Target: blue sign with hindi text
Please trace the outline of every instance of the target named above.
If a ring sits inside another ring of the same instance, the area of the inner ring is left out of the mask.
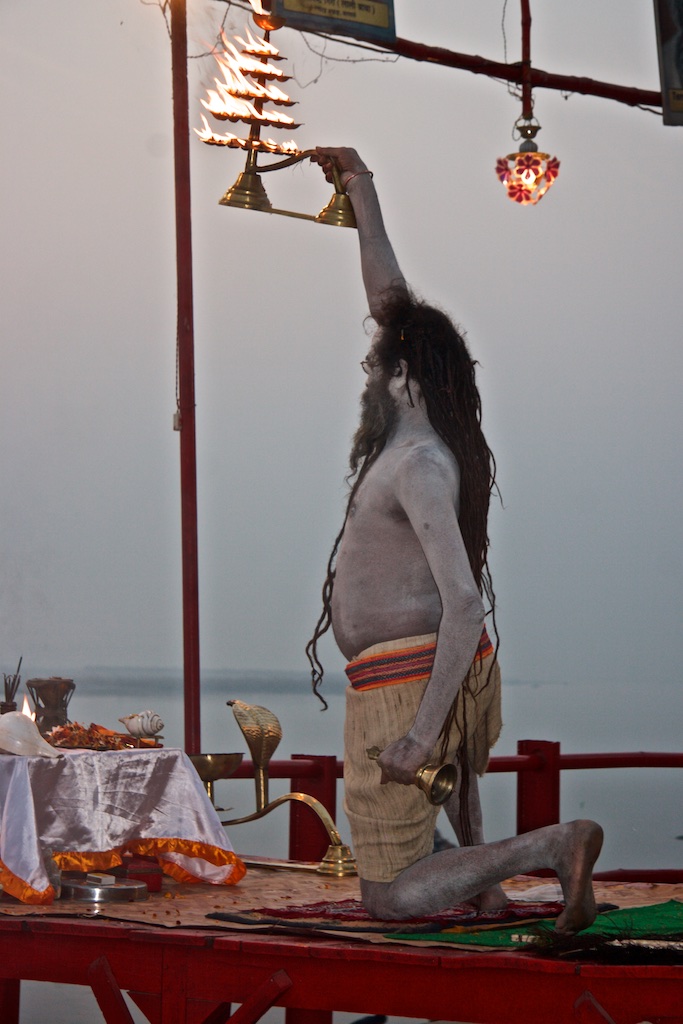
[[[271,10],[272,14],[283,19],[288,27],[300,30],[346,35],[362,40],[379,43],[395,41],[394,0],[272,0]]]

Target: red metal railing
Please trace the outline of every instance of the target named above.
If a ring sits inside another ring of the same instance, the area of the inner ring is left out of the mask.
[[[518,755],[492,757],[488,769],[489,773],[517,773],[517,833],[521,834],[543,826],[557,823],[560,819],[560,773],[565,770],[632,768],[683,768],[683,753],[647,752],[561,754],[559,742],[539,740],[523,740],[518,742]],[[270,761],[269,774],[272,779],[289,779],[292,791],[305,792],[319,800],[335,819],[337,808],[337,780],[343,778],[343,762],[332,756],[308,755],[295,755],[289,760]],[[289,859],[314,861],[322,858],[327,850],[328,838],[320,821],[304,807],[292,805],[290,812]],[[635,878],[641,881],[683,881],[683,870],[637,870],[633,869],[594,876],[626,879]],[[252,762],[243,762],[233,778],[251,778],[255,774]]]

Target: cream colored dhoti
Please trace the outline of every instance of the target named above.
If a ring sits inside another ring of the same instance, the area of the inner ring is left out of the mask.
[[[344,761],[345,810],[350,823],[353,847],[360,877],[370,881],[390,882],[402,871],[432,851],[435,823],[439,811],[416,786],[406,786],[391,782],[380,786],[381,768],[367,756],[367,749],[374,746],[381,750],[408,732],[412,725],[427,684],[427,679],[404,682],[399,679],[396,684],[361,690],[348,686],[346,690],[345,750]],[[500,669],[492,653],[476,660],[463,687],[468,740],[467,751],[469,765],[479,775],[483,775],[488,763],[490,750],[498,739],[502,727]],[[350,665],[350,670],[367,656],[402,651],[435,638],[430,636],[379,644],[360,654]],[[455,760],[463,733],[463,708],[460,700],[457,716],[449,735],[448,760]]]

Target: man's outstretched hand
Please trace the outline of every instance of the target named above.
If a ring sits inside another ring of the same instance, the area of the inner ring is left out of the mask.
[[[310,159],[320,164],[328,182],[334,185],[333,170],[333,163],[337,166],[340,175],[342,187],[346,182],[351,176],[360,172],[367,171],[367,167],[358,154],[356,150],[345,147],[338,148],[316,147],[316,153]]]

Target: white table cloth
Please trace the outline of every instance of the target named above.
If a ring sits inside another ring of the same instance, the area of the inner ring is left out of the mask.
[[[121,862],[123,852],[156,856],[163,870],[179,880],[234,884],[245,874],[244,864],[236,856],[194,766],[182,750],[163,748],[151,750],[113,751],[66,751],[57,759],[0,754],[0,881],[7,892],[27,903],[51,903],[55,896],[53,882],[61,870],[103,870]]]

